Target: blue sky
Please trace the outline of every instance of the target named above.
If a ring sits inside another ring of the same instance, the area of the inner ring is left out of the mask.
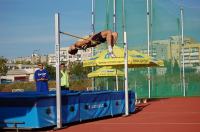
[[[23,56],[30,56],[34,50],[38,50],[38,54],[46,54],[54,52],[54,15],[56,12],[60,12],[61,18],[61,30],[63,31],[72,33],[80,36],[84,36],[92,32],[91,25],[91,0],[0,0],[0,56],[3,56],[7,58],[11,58]],[[154,21],[154,29],[155,34],[152,36],[156,39],[167,39],[171,35],[177,35],[177,17],[179,17],[179,8],[181,0],[153,0],[155,5],[157,6],[155,10],[157,15]],[[129,26],[127,30],[128,34],[128,41],[130,45],[139,44],[144,44],[146,41],[146,4],[145,6],[146,0],[126,0],[132,3],[127,5],[134,6],[126,11],[127,19],[127,26]],[[185,17],[185,34],[192,37],[200,42],[200,0],[183,0]],[[98,10],[96,18],[97,25],[97,29],[105,29],[105,21],[106,15],[105,6],[106,0],[97,0]],[[72,38],[67,36],[62,35],[61,40],[61,47],[68,46],[76,40]],[[121,24],[118,19],[118,29],[121,28]],[[109,23],[110,21],[112,24],[112,19],[111,17]],[[112,18],[112,13],[110,15]]]
[[[11,58],[23,56],[27,56],[32,54],[34,50],[38,50],[39,54],[46,54],[54,52],[54,15],[56,12],[60,12],[61,18],[61,27],[63,31],[69,32],[80,35],[85,35],[91,32],[91,20],[90,16],[91,8],[91,0],[0,0],[0,56],[8,57]],[[74,41],[72,39],[66,36],[62,36],[62,47],[70,44]]]

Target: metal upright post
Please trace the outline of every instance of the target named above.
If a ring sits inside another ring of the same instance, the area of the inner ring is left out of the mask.
[[[148,49],[148,57],[150,54],[150,23],[149,25],[150,21],[150,17],[149,6],[149,0],[147,0],[147,35]],[[148,67],[148,93],[149,99],[151,96],[151,87],[150,72],[150,67]]]
[[[113,31],[116,32],[116,0],[113,0]]]
[[[123,9],[122,8],[123,14],[123,34],[124,50],[124,63],[125,79],[125,116],[129,115],[129,106],[128,91],[128,50],[127,37],[125,25],[125,5],[124,0],[123,1],[123,5],[122,3]]]
[[[150,50],[151,48],[150,52],[151,50],[150,54],[153,58],[154,57],[153,54],[154,50],[153,52],[153,41],[152,43],[153,39],[153,0],[150,0]],[[150,77],[151,80],[150,81],[151,85],[150,83],[151,87],[149,88],[153,89],[154,84],[153,86],[154,81],[153,77],[151,78]],[[151,76],[151,71],[150,74]],[[150,95],[151,97],[151,92]],[[153,76],[153,72],[152,75]]]
[[[61,105],[61,96],[60,81],[60,66],[59,68],[60,64],[60,26],[59,17],[59,13],[56,13],[55,16],[55,46],[56,62],[56,102],[57,118],[57,128],[61,128],[62,126],[62,120]]]
[[[116,89],[118,92],[119,88],[119,82],[118,77],[117,73],[118,75],[117,69],[115,69],[116,71],[116,76],[115,74],[116,82]]]
[[[182,51],[182,78],[183,88],[183,92],[184,98],[186,96],[185,81],[185,65],[184,50],[184,30],[183,15],[183,7],[181,7],[181,37]]]
[[[96,33],[95,32],[95,25],[94,27],[95,21],[95,16],[94,12],[95,6],[95,0],[92,0],[92,34]],[[92,87],[94,91],[95,88],[95,78],[92,78]],[[96,55],[95,54],[95,49],[96,48],[92,47],[92,56]],[[92,71],[94,71],[94,67],[92,67]]]
[[[95,0],[92,0],[92,33],[94,34],[95,33],[95,29],[94,25],[95,21],[95,12],[94,14],[95,6]]]
[[[116,32],[116,0],[113,0],[113,31]],[[116,70],[116,86],[117,92],[119,89],[118,80],[117,71],[117,67]]]

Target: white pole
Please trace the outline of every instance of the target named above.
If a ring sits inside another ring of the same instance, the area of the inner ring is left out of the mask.
[[[119,83],[118,78],[118,77],[117,73],[118,75],[117,70],[116,68],[116,90],[118,91],[119,90],[118,81]]]
[[[95,0],[92,0],[92,23],[91,21],[92,25],[92,32],[94,35],[95,31],[95,25],[94,27],[95,19],[95,12],[94,14],[95,6]]]
[[[135,94],[137,90],[137,83],[135,79]]]
[[[113,31],[116,32],[116,0],[113,0]],[[116,70],[116,86],[117,92],[119,89],[118,82],[117,69]]]
[[[182,70],[183,74],[182,72],[183,81],[182,79],[183,83],[183,92],[184,98],[186,94],[185,87],[185,68],[184,53],[184,32],[183,17],[183,7],[181,7],[181,37],[182,51],[182,68],[183,72]]]
[[[125,73],[125,109],[126,107],[125,111],[125,115],[129,115],[129,111],[127,110],[129,110],[128,101],[129,103],[128,96],[128,53],[127,48],[128,50],[127,41],[127,35],[125,30],[124,32],[124,57],[125,69],[124,67]]]
[[[147,35],[148,49],[148,57],[150,54],[150,19],[149,4],[149,0],[147,0]],[[151,87],[150,72],[150,67],[148,67],[148,93],[149,99],[151,96]]]
[[[148,48],[148,56],[150,52],[149,53],[150,47],[150,26],[149,25],[150,21],[149,8],[149,0],[147,0],[147,34]]]
[[[124,0],[123,1],[123,10],[122,8],[123,12],[123,34],[124,50],[124,64],[125,80],[125,116],[129,115],[129,110],[128,101],[129,103],[128,96],[128,49],[127,51],[128,47],[127,40],[127,36],[125,26],[125,5]]]
[[[135,79],[135,92],[134,90],[135,94],[135,104],[137,104],[137,83]]]
[[[94,25],[95,21],[95,17],[94,19],[95,15],[94,13],[95,5],[95,0],[92,0],[92,34],[96,33],[95,32],[95,27]],[[95,88],[95,78],[92,78],[92,87],[94,91]],[[92,46],[92,56],[94,56],[95,50],[94,46],[93,48]],[[94,71],[94,67],[92,67],[92,71]]]
[[[60,69],[59,64],[60,66],[60,30],[59,13],[56,13],[55,16],[55,46],[56,62],[56,102],[57,118],[57,128],[61,128],[62,126],[62,120],[61,105],[61,96],[60,81]]]
[[[116,32],[116,0],[113,0],[113,31]]]

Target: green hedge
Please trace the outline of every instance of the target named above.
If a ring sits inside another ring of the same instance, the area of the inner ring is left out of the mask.
[[[15,82],[17,83],[7,84],[0,84],[0,92],[12,92],[12,89],[24,89],[24,91],[35,91],[36,89],[35,82]],[[85,80],[81,80],[71,81],[70,84],[70,89],[73,90],[86,90],[87,88],[91,88],[91,80],[89,79]],[[55,88],[56,86],[56,82],[54,81],[50,81],[48,82],[49,88]]]

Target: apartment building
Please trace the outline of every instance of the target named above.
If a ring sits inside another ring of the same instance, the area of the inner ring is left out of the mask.
[[[36,64],[40,62],[43,63],[47,63],[48,57],[47,55],[40,55],[35,53],[30,56],[28,56],[18,57],[12,60],[9,60],[10,63],[20,63],[29,62],[31,64]]]
[[[32,60],[32,56],[24,56],[22,57],[18,57],[12,60],[12,62],[16,63],[17,62],[31,62]]]
[[[183,54],[184,56],[184,63],[186,67],[195,67],[200,66],[200,44],[188,44],[184,46],[183,50],[181,50],[181,55],[180,53],[181,59],[181,66],[183,63]]]
[[[164,40],[157,40],[152,42],[152,47],[153,56],[158,59],[168,60],[172,60],[173,63],[176,59],[180,67],[183,63],[183,53],[184,55],[184,61],[185,67],[192,67],[199,66],[200,64],[200,43],[198,43],[193,39],[189,37],[184,37],[184,44],[183,48],[181,44],[181,40],[180,36],[172,36],[168,38],[170,39]]]
[[[70,47],[62,47],[64,48],[60,48],[60,61],[64,63],[72,62],[76,61],[80,61],[82,62],[84,60],[88,59],[92,56],[92,52],[91,48],[84,50],[86,51],[82,50],[79,50],[77,54],[76,55],[72,55],[68,53],[68,48]],[[56,61],[56,57],[55,54],[49,54],[48,57],[48,64],[51,65],[55,66]]]

